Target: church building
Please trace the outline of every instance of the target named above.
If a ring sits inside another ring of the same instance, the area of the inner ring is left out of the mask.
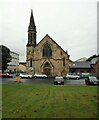
[[[30,70],[33,74],[38,73],[36,74],[41,74],[41,73],[45,74],[49,76],[65,76],[69,71],[69,56],[66,50],[65,52],[51,37],[47,34],[45,36],[37,45],[36,35],[37,37],[36,33],[37,34],[35,23],[33,15],[33,11],[31,9],[30,24],[29,22],[28,33],[28,41],[26,47],[26,67],[28,71]]]

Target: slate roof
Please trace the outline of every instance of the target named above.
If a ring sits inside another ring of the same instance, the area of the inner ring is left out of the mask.
[[[69,64],[70,68],[91,68],[90,63],[91,62],[70,62]]]
[[[97,58],[93,58],[91,61],[91,64],[96,64],[97,61],[99,61],[99,57],[95,57]]]

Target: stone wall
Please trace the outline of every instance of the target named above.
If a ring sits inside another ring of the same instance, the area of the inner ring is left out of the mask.
[[[34,51],[32,47],[28,47],[27,50],[27,57],[26,55],[27,61],[27,69],[29,66],[29,59],[32,58],[33,60],[32,64],[34,72],[35,73],[42,73],[44,72],[43,69],[44,64],[47,62],[50,64],[51,68],[51,75],[54,76],[59,76],[63,75],[63,76],[67,74],[69,71],[69,58],[68,54],[65,53],[59,45],[55,42],[48,36],[46,36],[42,41],[41,40],[34,49]],[[42,57],[42,53],[43,47],[45,43],[48,43],[50,46],[52,50],[52,57],[48,58]],[[63,66],[63,56],[65,59],[65,66]]]

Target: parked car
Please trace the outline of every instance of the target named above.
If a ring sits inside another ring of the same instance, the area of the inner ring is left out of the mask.
[[[30,74],[25,73],[21,73],[19,76],[19,77],[24,78],[32,78],[32,75]]]
[[[72,74],[67,74],[66,77],[68,79],[80,79],[80,76],[75,74],[74,74],[70,73]]]
[[[12,78],[14,76],[12,74],[6,73],[2,73],[4,74],[0,74],[0,77],[5,78]]]
[[[15,73],[15,76],[18,76],[22,73]]]
[[[88,85],[99,85],[99,80],[94,76],[89,76],[89,77],[85,79],[85,84]]]
[[[54,81],[54,85],[64,85],[64,80],[62,76],[58,76],[60,77],[56,76]]]
[[[90,75],[90,73],[81,73],[81,78],[88,78]]]
[[[35,72],[34,77],[37,78],[47,78],[47,75],[45,74],[36,74]]]

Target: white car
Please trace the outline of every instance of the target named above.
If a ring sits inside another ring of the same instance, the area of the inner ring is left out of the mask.
[[[43,74],[34,74],[34,77],[37,78],[47,78],[47,75]]]
[[[21,73],[19,76],[22,78],[32,78],[32,75],[25,73]]]
[[[80,76],[75,74],[67,74],[66,78],[69,79],[80,79]]]

